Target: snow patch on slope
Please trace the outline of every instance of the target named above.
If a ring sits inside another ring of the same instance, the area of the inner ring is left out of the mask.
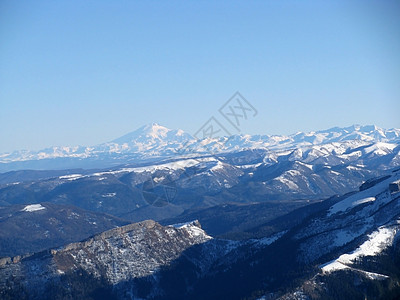
[[[38,211],[46,209],[45,207],[44,207],[40,204],[32,204],[30,205],[24,206],[26,207],[21,210],[21,211],[30,212]]]
[[[212,237],[208,235],[207,234],[204,230],[200,228],[197,224],[198,221],[194,221],[184,223],[180,223],[171,225],[169,226],[172,227],[179,229],[184,229],[188,232],[191,237],[201,236],[206,238],[207,239],[212,239]]]
[[[264,238],[257,240],[256,239],[256,244],[260,246],[267,246],[273,243],[284,235],[287,231],[287,230],[280,232],[269,237]]]
[[[72,174],[68,175],[60,176],[59,179],[64,179],[72,181],[75,180],[85,177],[84,175],[78,174]]]
[[[394,238],[398,231],[398,227],[381,227],[376,231],[368,235],[368,240],[361,244],[357,249],[352,252],[348,254],[344,254],[340,256],[336,259],[320,266],[321,270],[324,272],[332,272],[338,270],[349,269],[353,269],[348,265],[350,265],[359,258],[365,256],[374,256],[378,254],[385,249],[393,244]],[[367,273],[368,277],[374,279],[378,276],[384,276],[386,275],[377,274],[363,271],[361,272]]]

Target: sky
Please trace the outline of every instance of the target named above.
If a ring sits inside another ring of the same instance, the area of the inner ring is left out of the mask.
[[[228,127],[219,110],[237,90],[257,111],[257,115],[241,121],[240,132],[252,134],[289,134],[301,131],[321,130],[336,126],[349,126],[353,124],[373,124],[386,128],[400,128],[400,1],[390,1],[142,1],[26,1],[0,0],[0,153],[22,149],[37,150],[56,145],[93,145],[112,140],[149,123],[156,122],[170,128],[181,129],[193,134],[212,116]]]

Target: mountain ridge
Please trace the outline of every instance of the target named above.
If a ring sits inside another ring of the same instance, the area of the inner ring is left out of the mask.
[[[295,148],[316,146],[334,143],[357,143],[361,146],[378,143],[400,144],[400,129],[385,129],[372,125],[354,125],[347,127],[335,127],[320,131],[300,132],[289,135],[252,135],[244,134],[216,139],[206,139],[198,140],[182,130],[169,129],[156,123],[150,123],[136,130],[111,141],[93,146],[68,146],[52,147],[37,151],[29,151],[23,150],[0,154],[0,171],[6,171],[26,169],[59,169],[66,165],[70,165],[74,168],[105,167],[140,160],[149,160],[162,159],[185,155],[202,154],[211,154],[242,151],[246,149],[264,149],[272,151],[282,151]]]

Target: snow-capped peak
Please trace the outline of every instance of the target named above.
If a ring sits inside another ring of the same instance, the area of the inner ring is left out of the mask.
[[[150,145],[151,148],[167,145],[170,144],[181,143],[193,138],[182,130],[173,130],[163,126],[157,123],[150,123],[138,129],[119,138],[112,141],[111,143],[119,145],[139,146],[139,151],[143,151],[140,146],[146,145],[147,149]]]
[[[133,142],[138,140],[142,141],[146,139],[161,139],[166,137],[168,132],[172,131],[171,130],[167,128],[156,123],[152,123],[141,127],[138,129],[119,138],[112,141],[112,143],[121,144]]]
[[[143,132],[148,136],[154,138],[164,138],[168,135],[166,134],[172,130],[156,123],[152,123],[143,127]]]

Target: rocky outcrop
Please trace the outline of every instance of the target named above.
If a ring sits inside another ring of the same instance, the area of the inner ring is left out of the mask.
[[[389,184],[389,191],[392,193],[399,192],[400,190],[400,180],[393,182]]]
[[[180,254],[188,248],[194,245],[205,242],[211,238],[208,235],[193,223],[187,224],[181,227],[168,226],[164,227],[153,221],[146,221],[138,223],[132,224],[110,230],[79,243],[70,244],[55,253],[53,257],[54,265],[58,270],[64,272],[81,267],[91,274],[96,276],[105,275],[113,284],[136,277],[143,277],[151,274],[160,267],[169,263],[173,260],[178,258]]]
[[[17,278],[27,290],[34,289],[38,286],[44,286],[46,282],[61,276],[66,273],[72,273],[76,270],[83,270],[97,278],[104,278],[113,285],[126,281],[150,275],[179,257],[184,251],[195,245],[203,243],[212,239],[200,227],[199,222],[194,222],[172,226],[162,226],[154,221],[149,220],[138,223],[131,224],[109,230],[78,243],[73,243],[61,248],[46,251],[25,257],[3,258],[0,262],[0,290],[13,278]]]

